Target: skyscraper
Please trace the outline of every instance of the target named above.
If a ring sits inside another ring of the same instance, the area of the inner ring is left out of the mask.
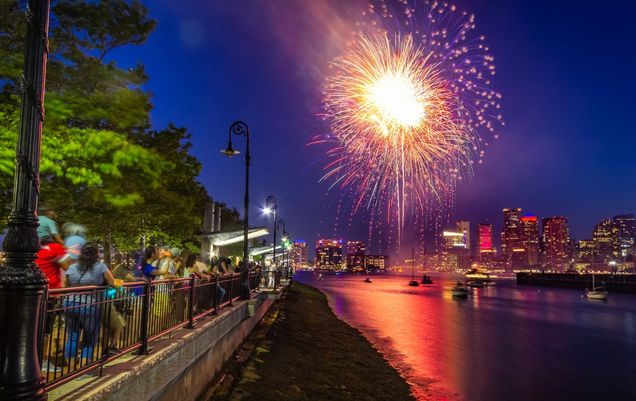
[[[489,267],[491,263],[494,256],[493,235],[493,228],[491,224],[478,224],[477,228],[478,238],[478,259],[482,265]]]
[[[306,241],[302,240],[295,240],[293,243],[293,265],[294,269],[305,268],[308,266],[308,249]]]
[[[440,256],[441,258],[441,269],[447,271],[454,271],[458,269],[467,269],[469,266],[469,254],[465,242],[465,236],[463,232],[449,231],[444,231],[442,235],[444,243],[444,247]]]
[[[634,251],[634,247],[636,240],[636,224],[634,214],[626,214],[615,216],[613,219],[618,228],[619,254],[623,260],[630,255],[633,255]]]
[[[504,220],[504,224],[502,232],[502,255],[506,260],[508,268],[521,267],[523,263],[525,251],[520,239],[520,231],[521,208],[503,208]]]
[[[321,239],[316,242],[316,256],[315,267],[319,269],[338,270],[342,269],[342,246],[343,242],[342,240],[328,239]]]
[[[545,264],[547,269],[554,270],[562,272],[568,270],[569,260],[569,232],[566,217],[557,216],[543,219],[543,238],[545,250]]]
[[[347,241],[346,246],[346,265],[347,269],[354,271],[361,271],[365,269],[365,260],[366,248],[364,242],[360,241]]]
[[[615,261],[619,258],[619,229],[617,224],[611,219],[604,219],[594,227],[593,238],[595,250],[594,255],[594,262],[601,263],[606,263],[612,260]]]
[[[523,254],[523,264],[530,266],[537,265],[539,262],[539,229],[537,216],[531,214],[527,214],[520,219],[520,239],[521,247],[524,249]]]
[[[458,221],[456,224],[456,230],[458,233],[462,233],[464,236],[464,241],[465,249],[469,251],[470,251],[471,247],[470,234],[470,222],[468,221]]]

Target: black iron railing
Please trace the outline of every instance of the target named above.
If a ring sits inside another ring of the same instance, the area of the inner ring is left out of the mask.
[[[50,290],[46,302],[46,310],[41,339],[39,346],[43,371],[47,391],[92,370],[103,368],[104,364],[122,355],[132,351],[142,354],[148,353],[150,342],[181,328],[193,328],[197,321],[240,299],[241,279],[240,274],[218,277],[196,277],[127,283],[118,288],[90,286],[65,288]],[[261,279],[260,273],[251,273],[249,278],[252,291],[259,289]]]

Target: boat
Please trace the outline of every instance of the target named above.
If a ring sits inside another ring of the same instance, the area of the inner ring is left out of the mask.
[[[586,295],[587,299],[596,300],[606,300],[607,298],[607,292],[604,288],[604,286],[598,287],[595,286],[595,277],[593,273],[592,276],[592,286],[590,291],[590,289],[586,289]]]
[[[467,297],[469,292],[468,288],[463,284],[461,282],[457,282],[456,286],[452,288],[452,296],[455,297]]]
[[[424,275],[421,281],[421,284],[433,284],[433,282],[431,278],[429,276],[425,275]]]
[[[364,279],[363,282],[368,283],[372,283],[372,280],[368,277]]]
[[[414,246],[412,249],[412,261],[411,259],[412,265],[412,277],[411,281],[409,281],[408,285],[414,287],[415,287],[419,286],[419,282],[416,280],[415,279],[415,261]]]
[[[474,280],[478,280],[485,283],[490,282],[492,277],[496,277],[485,271],[476,268],[472,268],[474,269],[469,270],[465,275],[466,278]]]

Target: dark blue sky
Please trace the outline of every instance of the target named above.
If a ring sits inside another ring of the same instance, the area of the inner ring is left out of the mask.
[[[250,123],[253,144],[252,217],[255,224],[265,224],[258,210],[267,195],[274,194],[291,233],[313,242],[318,234],[333,235],[334,197],[326,194],[327,185],[317,183],[321,175],[320,149],[305,148],[310,138],[328,129],[319,118],[322,77],[328,62],[341,48],[344,35],[355,28],[349,25],[359,2],[330,0],[251,0],[181,1],[157,0],[147,2],[153,18],[158,20],[157,28],[146,45],[119,50],[112,58],[123,65],[143,62],[151,79],[147,87],[153,94],[152,124],[159,129],[170,122],[188,127],[193,136],[194,152],[204,164],[201,180],[214,198],[241,209],[243,192],[243,166],[240,159],[226,160],[218,151],[225,146],[228,126],[238,118]],[[506,122],[499,139],[487,149],[485,163],[477,168],[473,180],[459,187],[454,219],[467,219],[474,223],[489,221],[499,230],[502,207],[520,207],[541,217],[564,214],[569,220],[572,233],[576,239],[589,237],[596,221],[616,214],[633,212],[636,208],[636,131],[635,127],[636,3],[628,1],[619,2],[464,0],[455,4],[475,13],[478,32],[485,34],[497,63],[496,89],[503,93],[503,109]],[[351,236],[363,236],[354,228]],[[339,235],[348,238],[347,232],[340,230]]]

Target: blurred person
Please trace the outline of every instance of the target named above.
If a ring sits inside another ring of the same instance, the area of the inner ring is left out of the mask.
[[[64,233],[64,245],[71,260],[74,262],[78,260],[82,246],[87,242],[86,235],[86,228],[80,224],[70,223],[66,223],[62,226],[62,230]]]
[[[125,261],[115,267],[112,272],[115,279],[119,279],[125,282],[134,282],[139,280],[135,275],[135,270],[133,264],[129,262]]]
[[[77,349],[81,333],[82,341],[81,358],[92,360],[94,356],[94,350],[99,332],[100,319],[95,316],[101,316],[101,309],[98,304],[103,300],[95,294],[74,294],[67,297],[65,301],[66,313],[66,327],[67,337],[65,349],[65,357],[69,359],[77,357]],[[99,250],[97,244],[88,241],[82,248],[77,262],[71,265],[65,272],[65,284],[70,287],[83,286],[100,286],[107,285],[115,287],[115,280],[105,264],[99,261]]]
[[[176,271],[174,263],[172,259],[170,251],[163,248],[157,248],[157,257],[151,264],[157,269],[155,273],[155,278],[159,279],[163,279],[174,278],[176,275]]]
[[[62,275],[71,263],[71,260],[67,254],[65,248],[57,242],[45,242],[36,255],[35,263],[47,278],[48,282],[48,288],[53,289],[60,288],[63,284]],[[44,372],[55,371],[60,371],[56,363],[48,359],[49,353],[50,336],[52,335],[58,312],[53,313],[46,313],[45,321],[43,351],[44,358],[42,364],[42,369]],[[49,298],[47,301],[47,310],[53,310],[57,309],[58,303],[56,298]],[[56,344],[60,340],[56,337]]]
[[[226,293],[226,290],[219,284],[218,279],[222,276],[226,274],[226,273],[221,266],[221,264],[219,260],[218,264],[213,265],[211,269],[211,272],[217,280],[216,281],[216,287],[218,296],[217,297],[217,304],[221,304],[222,303]]]
[[[57,213],[45,204],[41,204],[39,208],[38,223],[37,233],[41,243],[46,242],[55,242],[64,245],[64,242],[59,234],[57,223],[54,220],[57,219]]]

